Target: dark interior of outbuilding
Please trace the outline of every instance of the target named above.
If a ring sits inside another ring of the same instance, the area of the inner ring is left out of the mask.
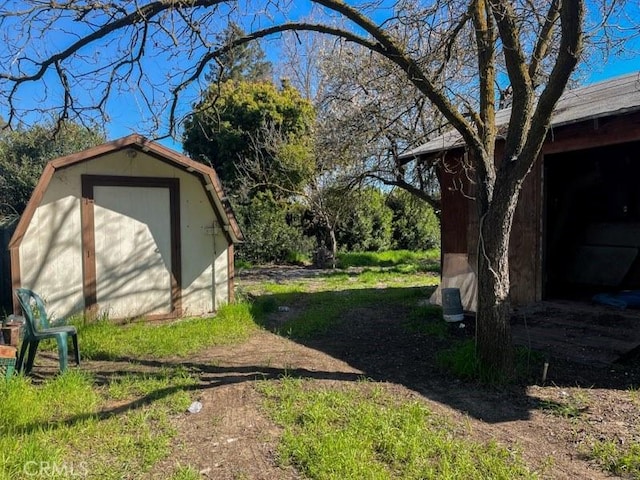
[[[640,141],[617,145],[544,156],[545,207],[544,270],[544,295],[546,299],[563,298],[588,298],[598,293],[609,293],[640,288]]]

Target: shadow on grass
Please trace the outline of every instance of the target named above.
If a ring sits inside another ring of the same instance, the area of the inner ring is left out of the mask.
[[[358,381],[363,379],[363,375],[355,373],[321,371],[298,368],[280,368],[261,366],[245,366],[221,367],[203,363],[185,362],[173,362],[158,360],[149,360],[130,357],[118,357],[110,361],[137,365],[148,368],[141,370],[122,369],[98,372],[95,376],[96,385],[107,386],[126,377],[137,379],[167,379],[166,369],[179,369],[199,378],[198,383],[191,385],[174,385],[156,389],[132,400],[97,412],[73,416],[59,421],[27,424],[20,428],[21,432],[26,433],[38,432],[44,428],[51,429],[70,426],[92,419],[106,420],[144,407],[182,391],[200,391],[228,385],[287,377],[294,378],[343,381]],[[161,371],[147,370],[149,368],[163,369]]]
[[[540,384],[546,358],[543,354],[520,347],[517,354],[519,376],[516,382],[507,385],[491,386],[457,378],[442,366],[443,353],[458,345],[472,345],[475,318],[465,318],[465,326],[429,321],[429,310],[423,303],[430,295],[434,288],[409,288],[373,288],[310,293],[284,293],[266,294],[254,299],[254,318],[265,328],[275,333],[344,361],[375,381],[401,384],[433,400],[490,423],[529,419],[532,410],[544,408],[539,399],[527,394],[527,386]],[[577,364],[566,361],[547,378],[547,383],[567,387],[584,386],[588,387],[625,390],[634,386],[635,377],[622,370],[616,376],[611,365]],[[424,314],[422,322],[417,317]]]
[[[468,325],[462,330],[458,324],[448,324],[439,318],[416,318],[422,313],[433,314],[433,309],[425,308],[424,304],[435,287],[413,287],[409,288],[372,288],[312,293],[282,293],[267,295],[254,299],[254,316],[263,327],[277,334],[346,362],[374,381],[400,384],[427,397],[490,423],[529,419],[531,403],[522,384],[511,385],[497,388],[455,378],[441,366],[439,356],[442,352],[473,334],[472,326]]]
[[[464,329],[457,324],[447,324],[432,318],[433,310],[423,305],[435,287],[371,288],[314,292],[293,292],[266,294],[253,298],[251,315],[263,328],[347,363],[362,374],[292,368],[276,368],[262,365],[242,366],[217,366],[209,363],[174,360],[160,360],[126,357],[108,358],[114,368],[103,368],[96,375],[96,381],[105,386],[125,375],[162,375],[145,369],[182,368],[199,379],[197,384],[159,388],[134,400],[103,411],[99,414],[99,418],[108,418],[145,406],[179,391],[199,391],[222,386],[265,379],[275,379],[284,376],[353,382],[363,378],[402,385],[426,397],[489,423],[529,419],[532,411],[546,408],[541,400],[527,394],[527,387],[539,380],[544,357],[525,352],[526,375],[513,384],[497,387],[455,378],[440,365],[440,355],[454,345],[473,337],[473,321],[467,321]],[[575,366],[582,376],[558,376],[549,378],[555,385],[573,387],[581,384],[596,388],[626,389],[630,387],[635,377],[622,378],[610,375],[609,368]],[[60,425],[74,424],[94,415],[67,418]],[[118,363],[133,364],[133,370],[118,369]],[[43,425],[33,425],[28,427],[35,430]]]

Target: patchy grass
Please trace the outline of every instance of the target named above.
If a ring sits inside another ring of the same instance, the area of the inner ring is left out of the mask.
[[[409,331],[418,333],[422,333],[440,338],[446,338],[449,328],[448,324],[444,320],[442,314],[442,307],[435,305],[419,305],[412,310],[407,317],[404,323],[404,327]]]
[[[169,456],[175,431],[171,418],[187,409],[194,397],[192,391],[198,387],[198,380],[182,367],[167,367],[101,375],[98,380],[78,370],[71,370],[38,384],[21,375],[0,384],[0,480],[19,478],[45,478],[140,479],[159,461]],[[210,346],[245,341],[257,327],[253,320],[252,306],[246,302],[223,307],[215,318],[186,320],[164,325],[141,323],[118,325],[103,319],[90,324],[77,320],[83,357],[94,359],[126,359],[145,360],[188,355]],[[177,480],[201,478],[190,466],[177,466],[170,477]]]
[[[438,353],[437,358],[439,365],[447,370],[457,377],[465,379],[470,379],[477,378],[478,372],[478,364],[475,353],[475,341],[471,339],[456,344],[449,348]]]
[[[159,400],[164,400],[175,392],[188,390],[197,384],[196,379],[185,369],[181,367],[163,368],[155,372],[125,373],[113,377],[105,387],[108,398],[118,401],[144,398],[148,401]],[[170,398],[172,409],[182,412],[190,404],[188,395],[179,395]]]
[[[306,283],[302,281],[292,282],[284,284],[273,283],[269,283],[265,284],[263,288],[267,293],[274,294],[282,294],[303,293],[307,291]]]
[[[316,292],[303,298],[306,307],[299,312],[281,326],[281,332],[293,338],[308,338],[326,333],[346,316],[348,312],[354,309],[364,307],[372,308],[379,307],[387,307],[394,304],[402,305],[408,302],[415,303],[422,293],[419,289],[411,288],[402,289],[396,288],[386,289],[362,289]],[[283,303],[292,303],[292,298],[282,297]]]
[[[165,372],[157,380],[144,375],[137,380],[133,375],[98,387],[91,376],[77,371],[69,371],[38,385],[33,384],[30,379],[19,376],[8,382],[0,382],[0,401],[3,407],[0,411],[0,479],[27,478],[31,477],[112,479],[139,478],[158,461],[170,453],[171,439],[175,432],[169,420],[170,416],[183,411],[190,404],[186,389],[197,381],[182,372]],[[131,408],[115,409],[109,406],[116,400],[121,405],[123,400],[131,400]],[[147,395],[146,401],[132,406],[140,399],[140,395]]]
[[[196,469],[190,466],[178,466],[175,471],[172,475],[168,480],[202,480],[202,475]]]
[[[571,418],[578,418],[584,413],[585,409],[572,402],[558,402],[551,400],[540,400],[540,408],[544,411],[558,417],[570,419]]]
[[[636,479],[640,478],[640,443],[632,443],[628,445],[621,445],[618,441],[608,440],[600,440],[595,443],[590,453],[589,457],[598,462],[606,471],[624,478],[631,478]]]
[[[81,352],[84,358],[107,360],[142,357],[157,358],[172,356],[183,357],[193,354],[209,346],[237,343],[246,340],[257,327],[254,322],[250,303],[237,303],[222,307],[214,318],[201,318],[181,320],[170,324],[161,325],[143,322],[119,325],[105,319],[92,322],[77,321],[79,335],[82,339]]]
[[[278,326],[279,333],[294,338],[307,338],[324,334],[339,322],[348,317],[349,312],[359,308],[377,308],[395,305],[406,311],[408,305],[417,305],[419,299],[426,299],[440,280],[435,275],[422,273],[404,273],[391,269],[371,268],[358,272],[332,271],[323,276],[297,280],[289,283],[263,283],[248,289],[245,293],[253,298],[254,316],[259,323],[265,322],[267,314],[274,312],[281,308],[294,310],[286,321]]]
[[[340,253],[338,256],[338,268],[361,267],[397,267],[403,269],[416,269],[413,271],[432,272],[439,272],[440,268],[440,249],[433,249],[427,251],[417,252],[405,250],[401,250],[378,252],[358,252]]]
[[[485,383],[494,384],[504,383],[505,379],[497,376],[494,372],[488,371],[480,371],[480,367],[475,354],[475,339],[469,339],[455,343],[452,347],[438,353],[437,358],[438,364],[455,376],[464,379],[478,379]],[[516,377],[526,379],[531,378],[536,370],[543,362],[543,356],[539,353],[523,347],[515,347],[515,371]]]
[[[563,418],[569,419],[581,417],[589,408],[589,398],[582,389],[568,393],[562,390],[561,395],[565,398],[561,401],[557,401],[545,399],[540,401],[540,409],[552,415]]]
[[[375,385],[360,385],[356,388],[337,390],[311,388],[311,383],[286,378],[280,381],[264,381],[259,388],[265,397],[265,404],[269,414],[285,429],[278,452],[281,465],[293,465],[310,479],[366,478],[371,479],[458,479],[481,478],[502,479],[535,478],[524,465],[518,453],[510,451],[492,442],[482,443],[465,440],[463,432],[456,432],[456,427],[441,417],[435,415],[422,403],[415,401],[399,401]]]

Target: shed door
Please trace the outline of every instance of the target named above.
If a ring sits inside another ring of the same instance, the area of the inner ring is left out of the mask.
[[[96,300],[100,310],[106,312],[113,318],[123,318],[144,315],[166,315],[172,312],[172,285],[171,280],[172,260],[170,210],[170,188],[151,188],[127,186],[96,186],[94,188],[94,212],[96,291]]]

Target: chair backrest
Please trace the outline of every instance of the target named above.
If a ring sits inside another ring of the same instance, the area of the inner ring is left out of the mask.
[[[40,296],[31,290],[23,288],[17,288],[15,292],[24,314],[25,318],[25,333],[28,335],[33,335],[40,330],[49,328],[50,326],[44,304]]]

